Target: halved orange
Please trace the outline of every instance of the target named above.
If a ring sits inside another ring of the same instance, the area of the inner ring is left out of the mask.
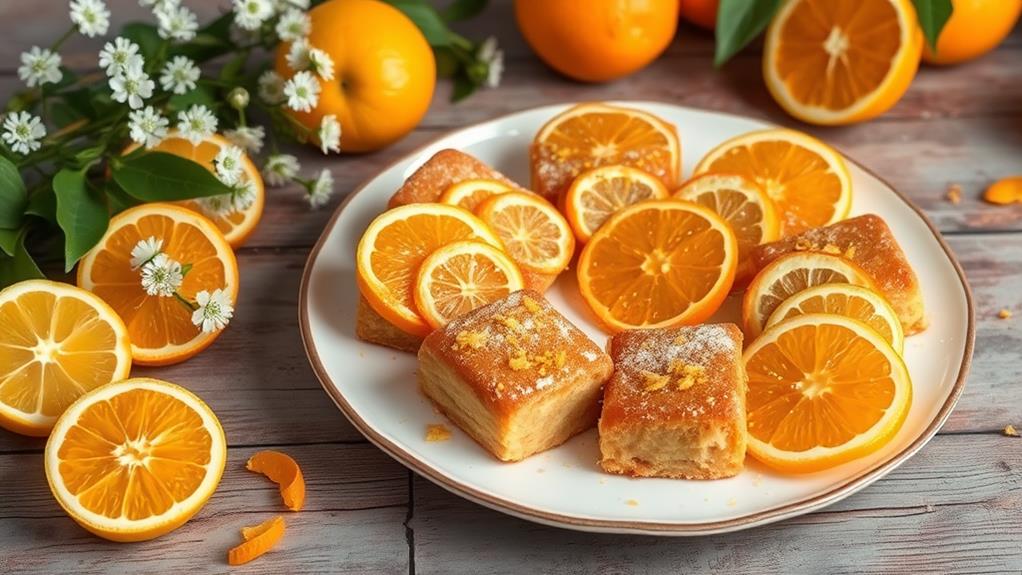
[[[46,436],[65,409],[84,393],[99,386],[126,378],[131,368],[131,346],[126,326],[115,311],[95,294],[67,284],[43,280],[27,280],[12,285],[0,291],[0,426],[14,432],[34,436]]]
[[[864,286],[876,292],[874,282],[857,264],[838,256],[815,252],[794,252],[778,258],[762,269],[755,277],[746,290],[743,300],[742,313],[745,335],[750,338],[758,336],[763,329],[769,316],[788,298],[804,290],[818,285],[838,283]]]
[[[470,179],[453,184],[444,191],[439,200],[442,203],[458,206],[474,212],[481,203],[492,196],[512,191],[514,188],[501,181],[488,179]]]
[[[575,241],[569,224],[555,207],[538,195],[524,192],[509,192],[489,198],[478,207],[476,213],[498,236],[507,252],[517,264],[525,270],[542,274],[558,274],[566,268],[574,254]]]
[[[283,517],[275,516],[258,525],[242,528],[241,532],[244,542],[228,551],[228,564],[233,566],[245,564],[261,556],[270,550],[283,536],[285,532],[285,522]]]
[[[786,472],[812,472],[835,466],[870,454],[886,445],[895,435],[905,420],[912,402],[912,386],[908,370],[898,353],[875,331],[864,323],[842,316],[826,314],[808,314],[788,319],[770,327],[746,349],[743,357],[748,378],[747,394],[748,446],[751,455],[770,466]]]
[[[845,218],[851,208],[852,188],[851,179],[846,163],[841,154],[822,142],[804,133],[786,129],[769,129],[744,134],[726,141],[709,152],[695,168],[695,174],[714,173],[736,174],[748,177],[755,181],[775,203],[781,219],[782,235],[794,235],[811,228],[827,225]]]
[[[654,328],[696,324],[708,319],[720,306],[731,288],[737,264],[737,241],[728,224],[719,216],[704,206],[674,199],[644,201],[624,208],[604,223],[582,250],[577,271],[581,295],[605,327],[614,332],[632,328]]]
[[[360,291],[375,311],[401,330],[411,334],[425,336],[433,329],[417,311],[414,300],[415,283],[419,268],[424,259],[438,249],[453,242],[464,240],[480,241],[501,248],[501,242],[493,231],[477,217],[463,208],[439,203],[415,203],[391,209],[378,216],[369,226],[359,242],[356,254],[357,280]]]
[[[587,242],[599,227],[612,215],[623,208],[643,200],[668,198],[670,194],[661,180],[642,170],[621,165],[612,165],[587,170],[579,175],[570,186],[564,200],[565,214],[580,242]]]
[[[669,188],[673,188],[677,183],[681,160],[681,148],[675,127],[652,114],[637,109],[598,103],[585,103],[573,107],[557,115],[541,128],[534,140],[530,152],[533,189],[552,202],[561,198],[574,179],[583,171],[605,165],[626,165],[640,169],[658,178]]]
[[[458,241],[439,248],[424,260],[419,268],[415,286],[414,297],[416,306],[423,318],[434,329],[442,327],[455,318],[484,305],[502,299],[511,293],[524,288],[524,280],[518,267],[505,253],[489,244],[476,241]]]
[[[923,37],[911,0],[858,0],[854,2],[836,2],[832,0],[792,0],[782,4],[767,30],[763,59],[763,74],[773,98],[791,115],[806,122],[825,125],[847,124],[876,117],[891,108],[905,93],[917,71],[923,46]]]
[[[138,270],[131,269],[131,251],[140,240],[152,237],[163,241],[163,252],[183,265],[192,265],[177,292],[191,301],[199,291],[223,290],[237,303],[239,280],[238,266],[233,251],[222,234],[211,221],[194,211],[173,204],[149,203],[128,209],[113,217],[103,238],[78,264],[77,285],[96,294],[110,305],[124,321],[127,326],[132,345],[133,361],[143,365],[164,365],[180,362],[197,354],[215,341],[222,331],[204,332],[191,321],[192,312],[174,297],[149,296],[142,287]]]
[[[777,240],[780,236],[780,220],[772,200],[753,180],[743,175],[710,173],[694,177],[686,182],[674,193],[674,197],[698,203],[711,209],[731,225],[738,241],[739,259],[735,280],[744,282],[753,271],[751,263],[748,259],[749,251],[759,244]]]
[[[306,489],[303,475],[297,463],[288,455],[277,451],[269,450],[265,450],[255,453],[246,463],[246,469],[264,475],[272,481],[278,484],[284,504],[293,511],[299,511],[304,503]]]
[[[224,433],[215,415],[203,401],[186,389],[167,382],[149,378],[133,378],[105,385],[88,392],[71,405],[56,423],[45,450],[45,471],[50,488],[62,508],[80,525],[94,534],[115,541],[140,541],[154,538],[179,527],[199,511],[216,489],[225,466],[227,449]]]

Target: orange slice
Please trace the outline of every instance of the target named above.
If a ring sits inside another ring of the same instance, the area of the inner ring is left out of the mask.
[[[474,212],[481,203],[492,196],[512,191],[514,188],[500,181],[487,179],[471,179],[462,181],[452,185],[444,191],[439,200],[442,203],[458,206]]]
[[[111,307],[92,293],[67,284],[43,280],[27,280],[12,285],[0,291],[0,427],[25,435],[46,436],[65,409],[85,392],[108,383],[126,378],[131,368],[131,347],[126,326]]]
[[[883,337],[899,355],[903,351],[904,341],[903,329],[895,311],[887,301],[878,293],[867,288],[850,284],[832,283],[815,286],[797,293],[782,302],[767,319],[765,328],[793,317],[813,313],[828,313],[852,318],[867,324]]]
[[[435,329],[472,310],[505,297],[511,293],[524,288],[524,280],[517,266],[505,253],[491,245],[475,241],[459,241],[439,248],[424,260],[419,269],[414,292],[415,303],[423,318]]]
[[[218,486],[226,460],[226,439],[217,417],[201,399],[180,386],[150,378],[134,378],[106,385],[88,392],[71,405],[56,423],[45,450],[45,470],[50,488],[62,508],[81,526],[99,536],[116,541],[140,541],[157,537],[179,527],[199,511]]]
[[[681,147],[674,126],[649,113],[636,109],[597,103],[585,103],[571,108],[553,118],[539,130],[530,150],[533,189],[551,201],[561,198],[575,178],[583,171],[605,165],[625,165],[640,169],[657,177],[668,189],[676,186],[681,160]]]
[[[174,297],[149,296],[142,287],[138,270],[131,268],[131,251],[139,241],[152,237],[163,241],[163,252],[182,265],[192,265],[177,291],[184,297],[194,301],[197,292],[221,289],[229,295],[232,302],[237,302],[239,279],[237,263],[233,251],[224,237],[211,221],[196,212],[171,204],[151,203],[130,208],[113,217],[103,238],[78,264],[77,285],[94,293],[111,305],[127,326],[132,345],[133,361],[143,365],[164,365],[184,361],[212,344],[222,331],[204,332],[192,323],[192,312]]]
[[[424,259],[438,249],[448,244],[463,240],[481,241],[497,247],[501,246],[500,240],[487,225],[463,208],[437,203],[415,203],[391,209],[378,216],[369,226],[359,242],[356,254],[357,278],[360,291],[375,311],[398,328],[410,334],[424,336],[433,329],[417,311],[414,300],[415,283],[419,268]]]
[[[791,115],[806,122],[825,125],[847,124],[876,117],[891,108],[905,93],[917,71],[923,45],[923,38],[911,0],[866,0],[836,3],[832,0],[793,0],[782,4],[767,31],[763,59],[763,74],[773,98]]]
[[[747,337],[754,338],[761,332],[769,316],[788,298],[804,290],[818,285],[838,283],[863,286],[876,291],[873,281],[858,265],[838,256],[815,252],[794,252],[781,257],[772,262],[760,271],[749,285],[744,295],[742,311],[744,329]]]
[[[984,194],[984,200],[990,203],[1002,205],[1017,203],[1022,203],[1022,176],[1004,178],[990,185],[986,190]]]
[[[581,295],[601,322],[613,332],[631,328],[655,328],[699,323],[707,319],[718,309],[731,288],[737,263],[737,239],[726,222],[706,207],[681,200],[648,200],[625,208],[614,215],[599,229],[582,251],[577,272]]]
[[[704,174],[695,177],[684,183],[680,189],[674,193],[674,197],[694,202],[708,207],[727,221],[735,233],[738,243],[739,260],[736,281],[745,280],[753,271],[751,263],[748,259],[750,250],[757,245],[777,240],[780,236],[780,221],[772,200],[754,181],[745,176],[724,174]]]
[[[285,532],[285,526],[284,517],[276,516],[258,525],[249,527],[242,527],[241,532],[244,542],[228,551],[228,564],[233,566],[245,564],[261,556],[271,550],[283,536]]]
[[[499,237],[509,255],[525,270],[543,274],[558,274],[567,267],[574,253],[575,241],[569,224],[555,207],[538,195],[522,192],[511,192],[492,197],[477,207],[477,214]]]
[[[283,501],[287,507],[293,511],[299,511],[304,503],[306,489],[303,475],[299,466],[291,457],[281,452],[269,450],[264,450],[256,453],[247,461],[246,468],[250,471],[263,474],[272,481],[278,484]]]
[[[788,319],[770,327],[746,349],[743,357],[748,378],[747,395],[749,451],[756,459],[785,472],[812,472],[835,466],[870,454],[887,444],[899,430],[911,406],[912,386],[908,370],[898,353],[877,333],[865,324],[846,317],[827,314],[808,314]]]
[[[780,215],[783,235],[792,235],[844,219],[850,210],[852,194],[851,179],[846,163],[841,154],[813,137],[793,130],[781,129],[770,129],[748,133],[731,139],[710,151],[696,166],[695,174],[714,173],[738,174],[755,180],[774,202]]]
[[[625,207],[647,199],[664,199],[670,195],[667,189],[659,179],[639,169],[618,165],[597,168],[584,172],[577,177],[568,189],[564,202],[566,216],[580,242],[587,242],[599,227],[613,214]]]

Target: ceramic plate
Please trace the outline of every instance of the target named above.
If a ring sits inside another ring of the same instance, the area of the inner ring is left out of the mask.
[[[540,126],[567,106],[555,105],[517,113],[453,132],[393,164],[352,194],[333,216],[313,250],[305,268],[300,297],[301,330],[310,361],[329,396],[366,437],[403,464],[446,489],[494,509],[537,522],[590,531],[690,535],[737,530],[809,512],[835,502],[869,485],[908,459],[934,435],[949,414],[961,392],[971,358],[974,328],[971,296],[961,270],[948,247],[916,207],[864,167],[850,161],[854,190],[852,214],[877,213],[888,222],[919,276],[931,324],[925,332],[906,339],[905,356],[914,384],[913,403],[906,422],[892,443],[870,457],[811,475],[785,475],[773,472],[749,457],[745,471],[731,479],[712,481],[629,478],[604,474],[597,465],[598,447],[595,429],[579,435],[560,447],[514,464],[500,463],[452,425],[454,436],[450,441],[427,443],[424,439],[426,424],[445,422],[416,387],[416,356],[359,341],[353,334],[358,293],[355,280],[354,251],[361,234],[407,176],[439,149],[456,148],[474,155],[522,184],[529,184],[528,146]],[[682,140],[685,176],[708,150],[730,137],[769,126],[757,120],[658,103],[627,102],[676,124]],[[578,295],[573,273],[564,273],[547,295],[553,305],[602,345],[607,337],[593,322]],[[733,297],[711,321],[735,321],[739,315]]]

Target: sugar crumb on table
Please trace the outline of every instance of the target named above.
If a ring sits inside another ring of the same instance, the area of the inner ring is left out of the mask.
[[[449,428],[443,424],[428,424],[426,428],[425,440],[428,442],[440,442],[449,440],[451,438],[452,434]]]
[[[962,189],[959,184],[950,184],[947,189],[946,196],[947,200],[951,203],[956,205],[961,202]]]
[[[1002,435],[1009,437],[1020,437],[1020,435],[1013,425],[1009,424],[1004,427],[1002,431]]]

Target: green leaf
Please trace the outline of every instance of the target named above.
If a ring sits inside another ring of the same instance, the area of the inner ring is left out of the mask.
[[[142,203],[141,201],[127,194],[116,182],[111,180],[107,182],[105,189],[111,210],[114,215],[124,210]]]
[[[7,229],[15,229],[21,226],[22,218],[27,200],[27,194],[25,186],[17,167],[9,160],[0,155],[0,228]]]
[[[451,101],[456,103],[466,98],[474,92],[475,92],[478,87],[477,83],[472,81],[466,74],[458,74],[453,79],[453,89],[451,97]]]
[[[21,230],[12,230],[0,229],[0,253],[1,251],[0,258],[4,255],[9,256],[13,256],[16,250],[17,242],[21,232]]]
[[[113,178],[122,189],[133,197],[146,202],[161,201],[172,201],[226,194],[232,191],[202,165],[178,156],[162,152],[149,152],[128,160],[115,162],[113,169]]]
[[[913,0],[916,9],[918,21],[923,31],[925,37],[931,49],[936,50],[936,45],[941,32],[952,14],[953,10],[952,0]]]
[[[428,43],[432,46],[445,46],[449,44],[450,32],[446,24],[436,9],[421,0],[387,0],[387,2],[400,10],[413,21],[423,33]]]
[[[442,18],[449,22],[469,19],[479,14],[486,8],[488,0],[453,0],[448,6],[441,11]]]
[[[41,218],[54,225],[57,225],[56,212],[56,197],[51,186],[46,186],[35,189],[29,197],[28,203],[25,212],[28,215],[32,215]]]
[[[104,198],[89,187],[85,175],[85,170],[78,171],[63,169],[54,176],[53,183],[57,206],[56,219],[65,236],[64,253],[65,271],[70,271],[81,257],[100,241],[105,233],[109,222],[109,211]]]
[[[120,36],[123,36],[139,45],[140,51],[146,62],[153,60],[160,51],[160,47],[163,43],[163,39],[159,35],[156,26],[141,22],[129,22],[122,27]]]
[[[13,254],[9,256],[0,255],[0,289],[21,281],[29,279],[39,279],[45,277],[25,248],[24,242],[25,236],[24,232],[18,236],[14,246]]]
[[[717,67],[721,66],[756,37],[761,34],[776,12],[782,0],[721,0],[718,10],[718,19],[716,27],[716,45],[714,62]]]

